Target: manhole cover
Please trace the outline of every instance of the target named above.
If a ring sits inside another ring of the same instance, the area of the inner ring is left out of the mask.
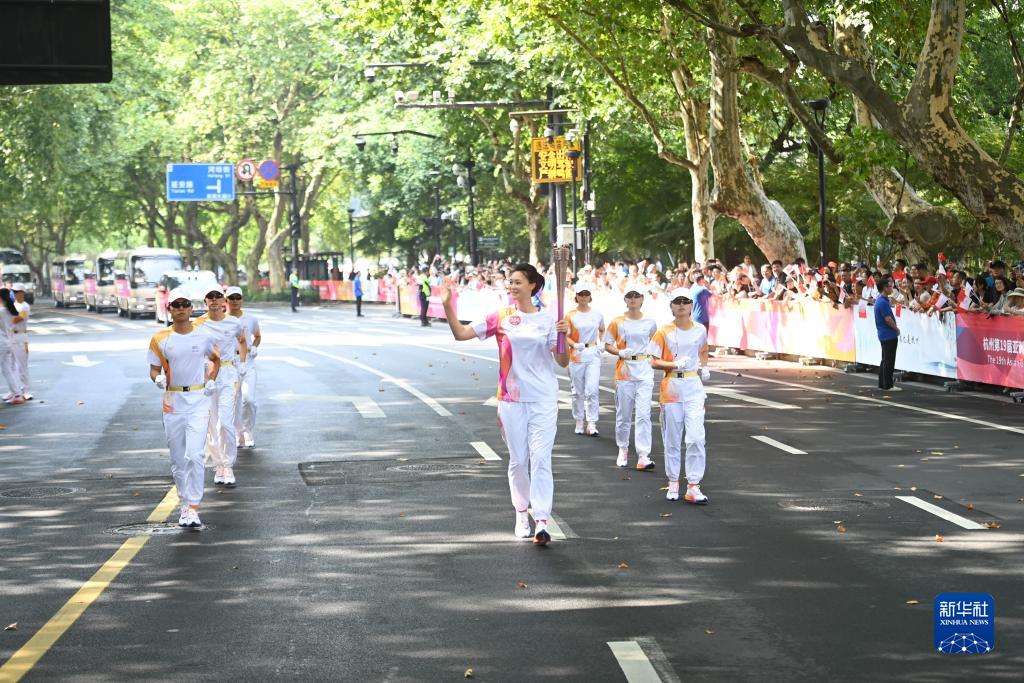
[[[63,496],[85,491],[81,488],[65,487],[27,487],[25,488],[13,489],[0,491],[0,497],[11,498],[45,498]]]
[[[468,465],[452,463],[440,463],[433,462],[429,463],[415,463],[393,466],[386,469],[393,471],[424,474],[433,474],[463,472],[470,470],[478,469]]]
[[[198,529],[181,527],[176,523],[172,522],[158,523],[150,523],[136,523],[117,526],[106,530],[106,533],[113,535],[128,536],[147,536],[170,535],[194,531],[207,531],[213,528],[211,525],[206,525]]]
[[[796,511],[827,511],[834,512],[853,511],[883,507],[887,507],[888,503],[879,502],[860,499],[830,498],[803,498],[780,501],[778,504],[781,508]]]

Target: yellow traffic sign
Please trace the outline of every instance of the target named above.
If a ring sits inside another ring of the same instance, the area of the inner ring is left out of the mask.
[[[581,151],[580,141],[568,144],[563,136],[556,136],[550,143],[546,137],[531,138],[531,157],[532,177],[533,183],[570,183],[573,179],[573,161],[564,154],[568,150]],[[576,169],[575,176],[576,181],[582,181],[582,169],[581,156],[575,160]]]

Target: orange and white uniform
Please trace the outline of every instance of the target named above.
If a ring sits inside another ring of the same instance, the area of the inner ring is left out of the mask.
[[[604,319],[601,313],[592,309],[584,313],[574,309],[565,316],[570,326],[567,339],[571,345],[569,372],[573,389],[572,411],[574,419],[578,421],[584,420],[595,425],[599,415],[599,387],[602,350],[600,336],[600,331],[604,326]]]
[[[496,338],[499,354],[498,419],[502,436],[509,450],[508,476],[512,501],[517,511],[522,512],[531,507],[535,522],[546,521],[551,513],[553,494],[553,481],[551,458],[557,426],[557,405],[558,389],[552,352],[557,342],[554,317],[546,310],[525,314],[513,306],[498,310],[471,324],[479,339]]]
[[[0,370],[8,383],[10,391],[12,397],[20,396],[22,391],[19,365],[13,347],[20,341],[16,338],[21,336],[13,333],[15,323],[13,317],[5,307],[0,304]]]
[[[661,428],[665,457],[666,475],[670,481],[679,481],[682,444],[685,440],[685,473],[688,484],[699,484],[704,475],[706,467],[705,432],[705,408],[706,394],[699,373],[700,354],[707,342],[707,329],[702,325],[696,324],[688,330],[682,330],[673,323],[659,327],[651,343],[651,350],[659,360],[675,363],[681,359],[686,359],[682,370],[666,371],[660,385]]]
[[[651,404],[653,392],[654,371],[651,365],[650,342],[658,326],[653,319],[644,317],[636,321],[620,315],[610,323],[605,334],[605,342],[620,350],[630,349],[635,353],[625,359],[620,356],[616,363],[615,375],[616,383],[616,443],[621,450],[629,447],[631,429],[635,421],[635,442],[637,453],[641,456],[649,456],[652,447]]]
[[[181,501],[188,505],[198,505],[203,498],[205,448],[210,417],[211,398],[203,392],[207,376],[207,361],[217,359],[215,341],[209,336],[193,331],[188,334],[178,334],[169,328],[156,333],[149,344],[148,360],[150,365],[161,366],[168,385],[163,397],[163,420],[171,461],[171,472]]]
[[[29,373],[28,364],[29,356],[28,333],[28,319],[31,309],[30,303],[24,302],[14,302],[14,306],[25,319],[14,322],[12,331],[14,343],[12,349],[16,364],[16,369],[21,386],[21,395],[29,394]]]
[[[234,467],[238,450],[236,426],[236,416],[240,408],[240,375],[246,374],[243,368],[240,373],[240,340],[244,339],[244,330],[239,318],[229,315],[219,321],[211,319],[207,313],[193,321],[193,329],[211,338],[215,344],[221,359],[221,368],[216,380],[217,386],[212,400],[208,430],[207,449],[217,467]]]

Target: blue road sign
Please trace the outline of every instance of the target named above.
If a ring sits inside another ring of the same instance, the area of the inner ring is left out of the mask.
[[[234,170],[233,164],[227,163],[203,164],[197,163],[168,163],[166,173],[166,195],[168,201],[231,201],[235,199]]]
[[[258,170],[259,173],[262,178],[269,181],[277,180],[280,174],[280,170],[278,164],[272,160],[263,160],[260,164]]]

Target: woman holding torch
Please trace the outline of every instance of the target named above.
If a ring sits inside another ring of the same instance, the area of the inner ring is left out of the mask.
[[[535,525],[533,543],[544,546],[552,540],[546,524],[552,508],[553,486],[551,459],[557,425],[557,406],[558,388],[552,358],[563,368],[569,365],[568,353],[556,351],[556,346],[569,328],[565,320],[556,321],[550,312],[537,308],[532,297],[543,289],[544,279],[532,264],[520,264],[513,269],[508,280],[508,288],[516,306],[504,307],[469,325],[459,322],[452,300],[454,284],[449,280],[443,284],[441,297],[448,323],[456,340],[497,338],[499,357],[498,418],[500,431],[509,451],[508,475],[512,501],[516,511],[515,537],[528,539],[531,535],[529,516],[531,507]]]

